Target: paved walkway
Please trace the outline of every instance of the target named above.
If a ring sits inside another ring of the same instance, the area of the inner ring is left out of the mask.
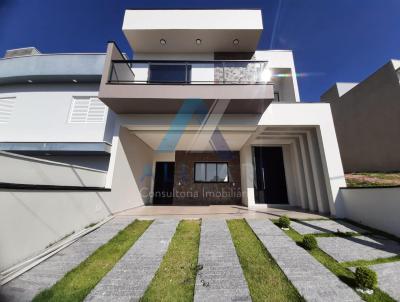
[[[133,221],[133,217],[116,217],[102,226],[98,229],[88,234],[50,258],[46,260],[0,288],[0,301],[14,302],[20,302],[31,301],[35,295],[43,290],[52,286],[69,271],[77,266],[98,248],[107,242],[130,223]]]
[[[97,285],[84,301],[109,301],[128,302],[139,301],[155,274],[159,266],[178,225],[179,221],[170,219],[160,219],[153,222],[147,230],[113,268]]]
[[[351,224],[343,221],[327,220],[314,220],[310,221],[303,221],[297,222],[293,221],[290,226],[299,233],[303,235],[308,234],[333,233],[339,231],[344,233],[349,232],[358,233],[365,232],[365,230]]]
[[[203,267],[198,273],[196,280],[194,302],[230,301],[251,301],[250,293],[237,256],[226,221],[222,220],[212,220],[206,219],[202,221],[198,264]]]
[[[175,218],[176,219],[198,219],[202,218],[217,219],[239,219],[243,218],[260,219],[276,219],[283,215],[286,215],[294,219],[324,219],[326,217],[313,213],[308,212],[297,207],[289,206],[275,207],[259,205],[257,207],[251,208],[239,205],[211,205],[209,206],[142,206],[119,213],[118,215],[131,215],[141,219]]]
[[[400,301],[400,262],[394,262],[390,263],[387,263],[370,266],[371,269],[377,272],[378,278],[378,285],[380,289],[384,291],[397,301]]]
[[[328,301],[333,302],[339,302],[362,301],[358,295],[349,287],[343,283],[304,249],[300,247],[281,230],[268,220],[247,220],[250,226],[275,260],[282,270],[298,291],[307,301],[320,302],[324,302]]]
[[[358,236],[356,237],[333,237],[317,238],[319,247],[325,252],[330,255],[339,262],[343,262],[359,260],[373,260],[379,258],[383,258],[392,257],[400,254],[400,245],[398,242],[378,236]]]

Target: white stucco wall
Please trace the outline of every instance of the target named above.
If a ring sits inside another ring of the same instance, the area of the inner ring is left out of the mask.
[[[344,217],[367,226],[381,230],[392,234],[400,238],[400,221],[399,217],[400,209],[400,187],[394,187],[392,188],[345,188],[340,190],[341,204]]]
[[[272,71],[272,82],[274,82],[276,92],[279,92],[280,97],[282,102],[300,102],[299,90],[297,81],[297,77],[293,53],[291,50],[257,50],[254,56],[256,60],[263,60],[268,61],[268,66]]]
[[[98,96],[98,84],[70,84],[37,84],[10,86],[6,86],[0,87],[0,98],[15,98],[15,104],[8,123],[0,123],[0,142],[102,142],[108,137],[105,137],[106,129],[106,121],[99,123],[68,123],[68,119],[71,107],[73,97],[81,97],[85,96],[94,97]],[[107,127],[113,127],[113,123],[108,123]]]
[[[16,184],[47,185],[69,186],[90,187],[105,187],[106,173],[103,171],[91,169],[78,166],[59,163],[40,159],[36,159],[32,157],[18,155],[0,151],[0,182]]]
[[[339,188],[346,186],[339,150],[329,104],[310,104],[306,103],[278,104],[273,103],[269,106],[258,123],[258,129],[276,129],[279,135],[275,139],[267,138],[263,141],[259,140],[250,140],[241,150],[241,158],[242,172],[246,171],[247,176],[242,176],[242,191],[247,193],[247,200],[243,201],[250,206],[255,205],[254,198],[253,175],[251,153],[251,145],[292,145],[293,159],[295,166],[291,168],[301,174],[295,179],[304,183],[297,183],[295,193],[303,208],[332,214],[338,216],[343,216],[336,204],[339,198]],[[279,129],[283,129],[281,134]],[[314,133],[308,129],[313,129]]]
[[[108,195],[112,192],[101,192],[65,191],[45,191],[11,190],[0,189],[0,201],[1,205],[0,216],[0,271],[18,263],[25,259],[37,254],[49,245],[61,239],[66,235],[80,230],[92,223],[98,222],[105,218],[111,214],[107,204],[104,200],[102,194]]]

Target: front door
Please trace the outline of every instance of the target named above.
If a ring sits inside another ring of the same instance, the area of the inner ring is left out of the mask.
[[[287,204],[288,202],[285,172],[284,167],[282,147],[254,147],[255,171],[255,179],[254,183],[255,195],[255,202],[262,204],[264,203],[269,204]]]
[[[154,187],[154,191],[153,204],[172,204],[173,200],[174,173],[175,167],[175,162],[156,162],[155,176]]]

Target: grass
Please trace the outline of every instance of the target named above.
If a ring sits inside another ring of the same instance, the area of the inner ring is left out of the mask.
[[[156,274],[141,300],[142,301],[193,301],[196,276],[200,234],[200,220],[186,220],[179,223],[177,230],[172,239],[167,252]]]
[[[254,302],[263,301],[304,301],[292,284],[288,280],[284,274],[260,241],[258,239],[249,226],[242,218],[237,220],[228,220],[228,224],[236,250],[238,256],[249,288],[251,297]]]
[[[395,256],[387,258],[380,258],[372,260],[359,260],[355,261],[343,262],[340,264],[346,267],[350,267],[367,266],[378,264],[388,263],[393,262],[400,261],[400,255],[396,255],[398,256]]]
[[[386,186],[390,187],[391,186],[400,186],[400,173],[398,172],[389,173],[369,172],[364,173],[350,173],[345,175],[346,181],[348,187],[369,187]]]
[[[99,248],[84,261],[75,268],[69,272],[52,287],[41,292],[33,300],[33,302],[47,302],[51,301],[58,302],[74,302],[83,301],[84,299],[96,285],[113,267],[145,231],[153,221],[140,221],[136,220],[121,231],[108,242]]]
[[[348,269],[346,264],[340,263],[320,249],[318,248],[312,250],[308,252],[322,264],[334,274],[343,282],[349,286],[354,289],[356,288],[355,280],[355,276],[353,272]],[[377,287],[372,295],[363,294],[356,292],[361,296],[364,301],[371,302],[395,302],[395,300],[385,293],[378,288]],[[287,231],[284,232],[301,247],[303,236],[291,228]]]

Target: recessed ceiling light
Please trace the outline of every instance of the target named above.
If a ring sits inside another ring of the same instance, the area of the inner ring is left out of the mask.
[[[71,80],[75,83],[79,82],[75,79]]]
[[[234,39],[233,42],[234,45],[238,45],[239,44],[239,40],[238,39]]]
[[[28,83],[33,83],[33,81],[32,80],[28,80]]]
[[[199,45],[203,42],[202,41],[201,39],[196,39],[196,44]]]
[[[166,45],[166,43],[167,43],[165,39],[160,39],[160,44],[162,45]]]

